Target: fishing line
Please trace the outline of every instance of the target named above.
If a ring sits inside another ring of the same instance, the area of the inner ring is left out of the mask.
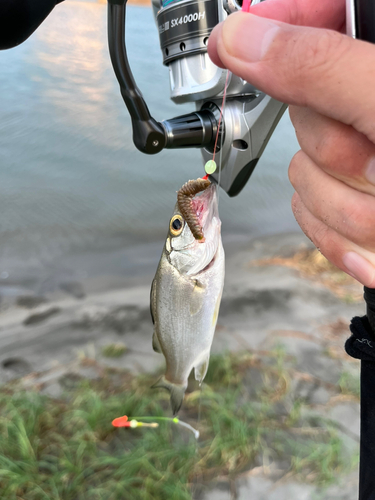
[[[215,141],[213,153],[213,158],[207,162],[205,166],[206,176],[203,177],[203,179],[207,179],[210,171],[210,167],[214,169],[210,172],[213,173],[216,169],[215,157],[217,149],[218,139],[220,132],[221,123],[224,116],[229,79],[231,72],[227,69],[227,73],[223,92],[223,96],[220,110],[220,114],[218,124]],[[220,143],[219,166],[218,181],[218,185],[220,188],[222,169],[222,161],[224,137],[224,133],[221,133]],[[199,427],[201,416],[202,389],[202,382],[200,385],[200,391],[198,407],[197,426]],[[218,188],[217,197],[217,201],[219,205],[220,190]]]
[[[231,72],[227,69],[227,73],[223,93],[223,97],[221,105],[220,112],[214,147],[212,160],[208,161],[205,166],[206,176],[202,177],[205,179],[208,179],[208,175],[214,173],[216,169],[215,157],[217,150],[218,140],[221,126],[225,111],[227,92],[229,79]],[[219,164],[218,183],[219,188],[217,194],[217,201],[219,205],[220,190],[222,167],[223,148],[224,140],[224,133],[221,133],[220,142]],[[199,429],[201,418],[202,397],[203,391],[203,383],[200,383],[199,389],[200,391],[198,402],[197,427]],[[192,488],[192,493],[195,494],[198,488],[200,479],[199,474],[197,469],[195,476],[195,488],[196,489]],[[198,456],[198,439],[197,437],[196,448],[196,452]]]
[[[221,119],[224,115],[225,111],[227,92],[228,84],[231,73],[228,69],[226,79],[224,91],[222,104],[221,115],[219,121],[218,131],[217,136],[218,138],[218,134],[220,129]],[[219,167],[218,184],[220,188],[222,169],[222,161],[223,149],[224,137],[224,133],[222,133],[221,136],[220,150],[219,163]],[[217,197],[218,199],[218,205],[219,203],[220,193],[220,189],[219,188]],[[216,139],[214,153],[214,157],[215,155],[217,138]]]
[[[218,139],[220,132],[221,123],[224,115],[226,100],[229,77],[231,73],[228,69],[227,74],[223,92],[223,96],[222,103],[220,109],[220,113],[218,125],[216,134],[212,159],[206,162],[205,166],[205,170],[206,174],[202,179],[208,179],[208,176],[212,174],[216,171],[217,167],[215,160],[215,155],[216,155]],[[221,175],[222,158],[223,136],[224,135],[222,132],[221,137],[220,155],[219,168],[218,184],[220,187]],[[219,200],[219,192],[218,194],[218,202]]]
[[[228,69],[223,93],[223,97],[221,106],[220,115],[219,119],[217,132],[216,135],[212,161],[215,161],[215,157],[216,153],[218,138],[220,132],[220,128],[222,119],[224,113],[226,98],[228,83],[230,71]],[[221,146],[222,144],[223,134],[221,136]]]

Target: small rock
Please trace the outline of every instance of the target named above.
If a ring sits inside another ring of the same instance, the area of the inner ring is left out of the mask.
[[[27,326],[35,324],[40,323],[53,316],[57,314],[61,311],[59,307],[52,307],[44,311],[37,313],[31,315],[26,318],[23,322],[24,325]]]
[[[54,383],[46,385],[40,392],[42,393],[40,394],[46,395],[53,398],[58,399],[61,397],[63,390],[61,386],[58,382],[54,382]]]
[[[9,358],[2,361],[2,367],[9,372],[11,372],[12,376],[17,377],[25,376],[26,375],[33,371],[30,363],[25,360],[21,358]]]

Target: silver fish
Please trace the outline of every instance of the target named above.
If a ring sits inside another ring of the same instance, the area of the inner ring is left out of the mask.
[[[188,382],[188,377],[194,367],[195,377],[201,384],[207,372],[211,347],[216,326],[224,283],[225,265],[224,252],[221,239],[221,222],[219,218],[216,191],[216,185],[199,179],[185,184],[178,193],[178,200],[170,222],[169,231],[158,267],[151,289],[151,313],[154,323],[153,346],[154,350],[163,354],[166,361],[166,374],[152,387],[162,387],[170,391],[172,411],[175,415],[180,409]]]

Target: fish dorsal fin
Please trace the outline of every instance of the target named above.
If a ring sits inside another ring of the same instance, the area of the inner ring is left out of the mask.
[[[209,364],[209,359],[210,355],[208,352],[208,355],[198,364],[194,367],[195,380],[196,379],[199,383],[203,383],[202,382],[205,377],[206,376]]]
[[[190,297],[190,313],[192,316],[198,313],[201,309],[203,305],[203,293],[205,290],[205,286],[198,280],[194,280],[194,287],[192,290]]]

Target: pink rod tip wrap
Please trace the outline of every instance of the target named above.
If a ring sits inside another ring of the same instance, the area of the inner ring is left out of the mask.
[[[242,9],[243,12],[249,12],[251,4],[251,1],[253,0],[243,0]]]

